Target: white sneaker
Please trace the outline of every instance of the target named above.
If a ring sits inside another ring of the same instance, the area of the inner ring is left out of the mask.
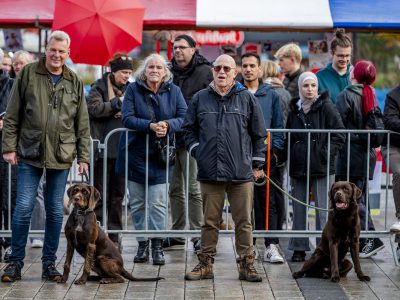
[[[400,233],[400,221],[397,221],[397,222],[392,225],[391,224],[390,231],[390,232],[395,233]]]
[[[39,239],[33,239],[31,243],[31,247],[34,248],[43,248],[43,240]]]
[[[280,253],[277,245],[273,244],[270,244],[266,249],[264,255],[264,261],[272,263],[283,263],[284,261],[284,259]]]

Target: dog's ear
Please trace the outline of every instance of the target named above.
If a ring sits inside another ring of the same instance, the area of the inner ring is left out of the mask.
[[[76,185],[73,185],[69,187],[67,191],[68,198],[69,198],[67,206],[68,209],[72,204],[73,200],[72,199],[72,192],[75,186]]]
[[[67,194],[70,199],[72,195],[72,191],[75,186],[76,185],[73,185],[69,187],[67,191]]]
[[[90,190],[90,195],[89,199],[88,208],[94,209],[98,200],[100,199],[100,192],[93,186],[89,186]]]
[[[362,192],[360,188],[358,188],[355,184],[350,182],[351,187],[352,185],[353,193],[353,197],[352,197],[354,202],[359,203],[359,199],[360,200],[362,196]]]

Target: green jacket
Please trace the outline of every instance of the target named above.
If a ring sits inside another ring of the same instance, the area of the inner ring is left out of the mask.
[[[16,81],[11,92],[11,97],[4,120],[2,147],[3,153],[16,151],[20,161],[36,167],[54,169],[66,169],[71,167],[73,161],[77,157],[78,162],[84,162],[89,163],[90,149],[90,137],[89,120],[82,82],[77,75],[65,66],[63,68],[63,76],[54,88],[43,57],[39,62],[31,63],[24,67]]]
[[[324,68],[317,72],[316,75],[318,79],[318,90],[320,94],[325,91],[329,91],[331,101],[334,103],[336,102],[336,99],[339,93],[344,90],[347,86],[351,84],[349,76],[350,74],[349,70],[351,65],[349,65],[345,74],[341,75],[332,67],[332,62]]]

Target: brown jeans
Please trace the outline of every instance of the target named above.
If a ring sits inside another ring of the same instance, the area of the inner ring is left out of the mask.
[[[226,182],[214,183],[207,183],[201,182],[200,185],[203,201],[204,224],[201,231],[201,253],[215,256],[216,252],[216,248],[218,241],[219,229],[222,212],[224,205],[225,193],[227,193],[228,199],[230,206],[233,220],[235,224],[235,242],[236,250],[240,258],[253,253],[252,228],[251,216],[253,205],[253,182],[239,183]]]

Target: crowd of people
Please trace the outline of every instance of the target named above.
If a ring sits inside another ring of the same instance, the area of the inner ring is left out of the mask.
[[[201,236],[190,239],[200,262],[185,276],[185,280],[214,279],[214,261],[226,198],[229,202],[234,226],[239,279],[254,282],[263,281],[254,266],[255,256],[253,230],[282,230],[285,214],[284,195],[276,186],[254,185],[254,181],[262,180],[266,175],[282,189],[285,173],[289,176],[291,195],[306,204],[311,196],[318,208],[328,209],[327,188],[337,180],[350,180],[364,192],[358,207],[362,229],[375,230],[365,196],[368,179],[372,179],[375,162],[375,148],[367,148],[359,133],[347,135],[339,131],[347,129],[364,130],[366,115],[378,105],[372,86],[376,78],[376,69],[372,62],[363,60],[351,63],[353,44],[343,29],[337,29],[330,44],[332,62],[315,74],[303,70],[301,49],[294,42],[283,46],[275,53],[276,61],[262,61],[256,53],[244,53],[239,60],[240,72],[232,56],[222,54],[211,63],[197,51],[195,39],[187,35],[176,36],[173,43],[173,59],[168,63],[162,55],[152,54],[146,57],[134,74],[132,57],[117,52],[110,61],[110,71],[94,82],[85,98],[82,80],[64,64],[69,55],[70,38],[65,32],[55,31],[50,35],[44,58],[34,62],[24,51],[15,53],[11,61],[1,52],[0,89],[0,131],[2,139],[0,222],[5,230],[11,222],[12,237],[1,239],[7,265],[1,278],[2,282],[13,282],[21,278],[29,229],[45,229],[44,239],[31,239],[32,245],[42,246],[43,279],[57,280],[61,276],[55,264],[63,217],[63,200],[69,170],[74,160],[78,162],[80,174],[88,174],[90,154],[94,157],[94,186],[102,193],[105,184],[108,192],[105,200],[103,195],[93,211],[99,221],[103,223],[103,211],[107,212],[107,229],[122,230],[122,207],[125,194],[125,175],[128,181],[129,203],[134,230],[167,230],[169,201],[173,230],[201,229]],[[184,247],[187,239],[176,237],[150,238],[139,237],[134,263],[165,264],[164,250]],[[390,147],[381,147],[385,158],[390,157],[389,167],[393,173],[393,189],[397,218],[400,219],[400,139],[390,138]],[[387,129],[400,133],[400,87],[388,93],[383,119]],[[263,260],[270,263],[281,263],[285,261],[278,238],[266,237]],[[309,238],[290,238],[291,261],[302,262],[311,249]],[[385,244],[378,238],[360,239],[360,257],[370,257],[383,248]],[[293,201],[293,230],[307,230],[307,207]],[[113,134],[107,142],[107,160],[103,151],[97,147],[90,153],[90,137],[103,143],[110,132],[119,128],[133,129],[126,134]],[[275,131],[269,135],[267,129],[337,130],[329,133],[293,131],[288,139],[282,132]],[[326,211],[316,210],[316,230],[322,230],[327,218]],[[118,249],[122,251],[121,235],[109,232],[108,236]],[[8,164],[11,164],[11,203],[8,203]],[[400,221],[390,226],[392,231],[400,234]],[[108,173],[104,177],[103,168],[106,160]],[[188,208],[185,199],[186,189],[188,193]],[[351,141],[350,154],[346,146]],[[184,210],[188,210],[188,225]],[[174,149],[174,157],[167,152]],[[7,220],[11,209],[12,220]]]

